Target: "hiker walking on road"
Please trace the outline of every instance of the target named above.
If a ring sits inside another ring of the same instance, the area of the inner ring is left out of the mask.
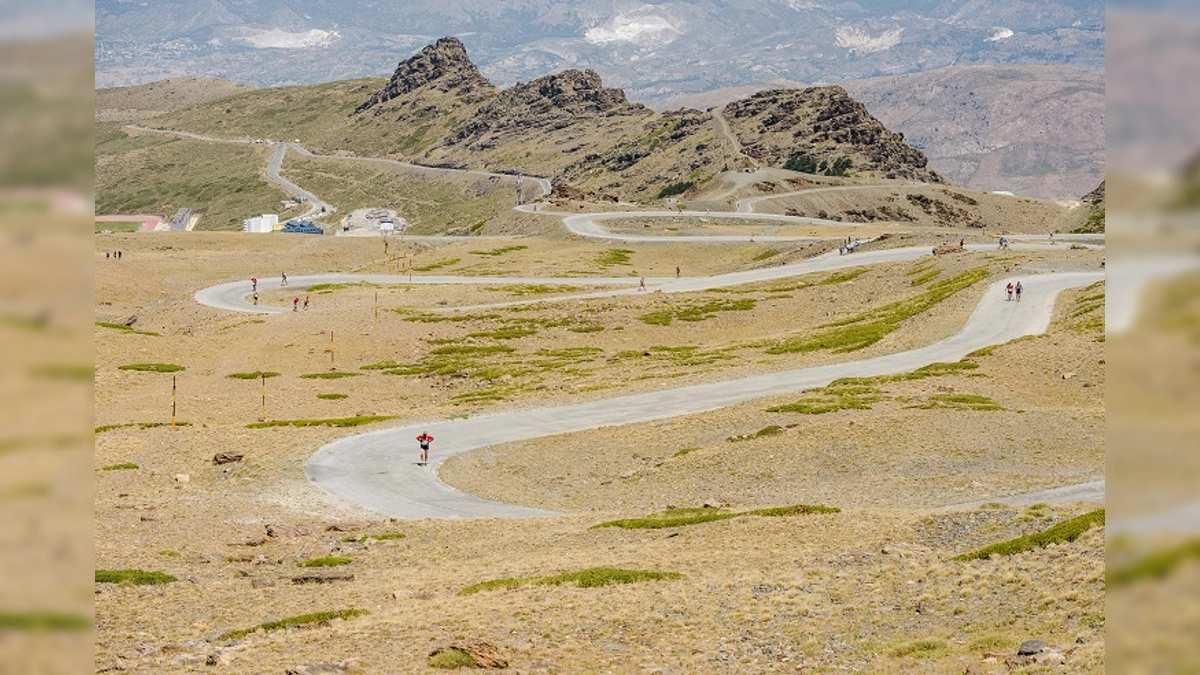
[[[1019,281],[1016,283],[1015,290],[1016,300],[1019,302],[1021,299],[1022,290],[1022,285]]]
[[[253,295],[253,301],[254,305],[258,305],[259,296],[257,292],[255,291]]]
[[[422,432],[416,439],[418,441],[420,450],[420,460],[419,465],[423,466],[427,465],[430,445],[434,438],[434,437],[426,432]]]
[[[288,284],[287,276],[285,272],[281,274],[281,285],[283,286],[287,286]]]
[[[293,302],[293,310],[294,312],[298,311],[299,298],[298,297],[294,297]]]
[[[681,273],[681,269],[679,265],[677,265],[675,269],[676,273],[676,278],[678,279],[679,278]]]
[[[308,309],[310,300],[310,296],[306,294],[306,296],[303,303],[303,308],[306,312]]]
[[[1006,301],[1010,301],[1013,299],[1014,287],[1013,283],[1009,282],[1006,287]]]
[[[638,291],[644,291],[646,290],[645,281],[644,277],[641,277],[640,280],[639,287]]]
[[[257,290],[257,278],[253,278],[251,279],[252,285],[252,291],[256,292]]]

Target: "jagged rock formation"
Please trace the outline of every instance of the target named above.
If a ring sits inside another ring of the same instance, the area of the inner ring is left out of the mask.
[[[495,88],[479,71],[469,58],[462,42],[455,37],[445,37],[424,48],[416,55],[400,63],[386,86],[374,94],[354,110],[355,115],[428,85],[436,85],[436,89],[442,92],[468,97],[491,94]]]
[[[851,159],[851,173],[872,173],[882,177],[908,179],[934,183],[945,183],[941,176],[927,168],[928,160],[920,151],[905,144],[902,135],[890,131],[840,86],[827,86],[802,89],[764,91],[726,106],[723,113],[748,154],[764,165],[781,166],[792,156],[803,155],[831,163],[839,157]]]
[[[1105,181],[1101,181],[1101,183],[1094,189],[1082,197],[1082,201],[1094,204],[1105,201]]]
[[[446,146],[464,144],[473,150],[484,150],[495,146],[509,137],[527,132],[547,132],[563,129],[577,123],[581,118],[643,115],[649,112],[645,106],[628,103],[622,90],[604,87],[598,74],[589,69],[585,71],[570,70],[536,79],[528,83],[519,83],[504,91],[491,102],[480,108],[473,119],[465,121],[446,142]]]

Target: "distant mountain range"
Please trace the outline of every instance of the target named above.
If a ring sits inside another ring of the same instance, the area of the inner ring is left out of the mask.
[[[324,82],[392,72],[396,63],[444,34],[460,36],[483,76],[502,88],[568,69],[595,70],[609,86],[623,89],[629,100],[659,110],[722,104],[763,89],[842,83],[884,123],[926,151],[932,167],[962,185],[1048,197],[1076,197],[1097,185],[1103,173],[1103,129],[1104,5],[1097,0],[878,0],[858,2],[802,0],[703,0],[696,2],[605,0],[523,0],[412,2],[265,0],[254,2],[228,0],[141,2],[130,0],[97,0],[96,86],[128,85],[187,75],[207,75],[260,86]],[[912,79],[935,70],[934,80]],[[975,93],[963,101],[954,97],[969,90]]]

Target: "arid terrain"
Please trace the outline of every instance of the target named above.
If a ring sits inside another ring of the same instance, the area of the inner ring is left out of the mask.
[[[1048,667],[1016,658],[1016,645],[1037,638],[1064,655],[1052,672],[1103,672],[1103,529],[1092,529],[1073,542],[1009,557],[962,562],[950,558],[1085,512],[1088,505],[950,510],[941,507],[1094,479],[1104,472],[1103,351],[1092,288],[1063,295],[1049,332],[968,359],[978,367],[924,379],[883,383],[873,404],[818,414],[767,412],[806,395],[759,401],[695,416],[490,448],[451,460],[441,475],[452,484],[479,495],[564,512],[545,519],[389,520],[328,496],[305,479],[303,463],[322,444],[357,431],[322,426],[246,428],[258,420],[395,416],[358,430],[610,396],[907,349],[951,335],[980,300],[978,283],[940,302],[869,348],[850,353],[769,354],[766,347],[792,334],[922,293],[922,275],[944,278],[982,267],[990,275],[1097,269],[1103,252],[1061,244],[1049,250],[968,252],[870,268],[845,281],[822,274],[690,297],[655,294],[514,308],[438,322],[412,321],[440,307],[587,289],[405,285],[263,292],[261,303],[286,306],[300,291],[311,300],[309,310],[256,317],[196,305],[191,294],[214,283],[330,271],[523,276],[668,276],[678,264],[687,276],[714,275],[819,252],[798,244],[759,261],[766,245],[669,244],[620,246],[568,238],[542,226],[542,235],[464,243],[392,242],[386,257],[379,238],[186,232],[97,236],[96,321],[135,329],[96,327],[96,569],[161,571],[179,580],[161,585],[97,584],[97,668],[144,672],[275,673],[320,662],[369,673],[429,672],[429,653],[452,643],[488,642],[519,672],[710,673],[809,672],[1009,672]],[[706,505],[737,510],[820,503],[840,513],[734,519],[656,530],[588,529],[601,521]],[[596,566],[681,573],[681,578],[599,588],[535,586],[457,595],[480,581],[569,573]],[[731,298],[753,300],[753,308],[716,310],[704,320],[651,324],[646,315]],[[271,621],[350,609],[368,612],[306,628],[223,636]],[[437,364],[434,351],[443,345],[505,346],[486,362]],[[329,570],[352,578],[303,584],[301,561],[341,555],[353,562]],[[987,397],[995,409],[918,408],[949,392]],[[388,359],[422,366],[408,376],[361,369]],[[176,373],[121,370],[137,362],[184,366]],[[940,243],[940,233],[916,232],[905,243]],[[400,465],[413,461],[416,444],[396,449]],[[228,377],[257,370],[280,373],[264,380]],[[214,464],[221,452],[242,454],[240,461]],[[535,214],[513,215],[538,232]],[[343,379],[302,378],[327,373],[355,373]],[[550,352],[560,360],[549,368],[537,365]]]

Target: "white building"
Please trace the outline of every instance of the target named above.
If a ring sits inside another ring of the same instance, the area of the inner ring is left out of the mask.
[[[277,214],[263,214],[263,215],[243,221],[243,231],[255,233],[269,233],[279,228],[279,218]]]

